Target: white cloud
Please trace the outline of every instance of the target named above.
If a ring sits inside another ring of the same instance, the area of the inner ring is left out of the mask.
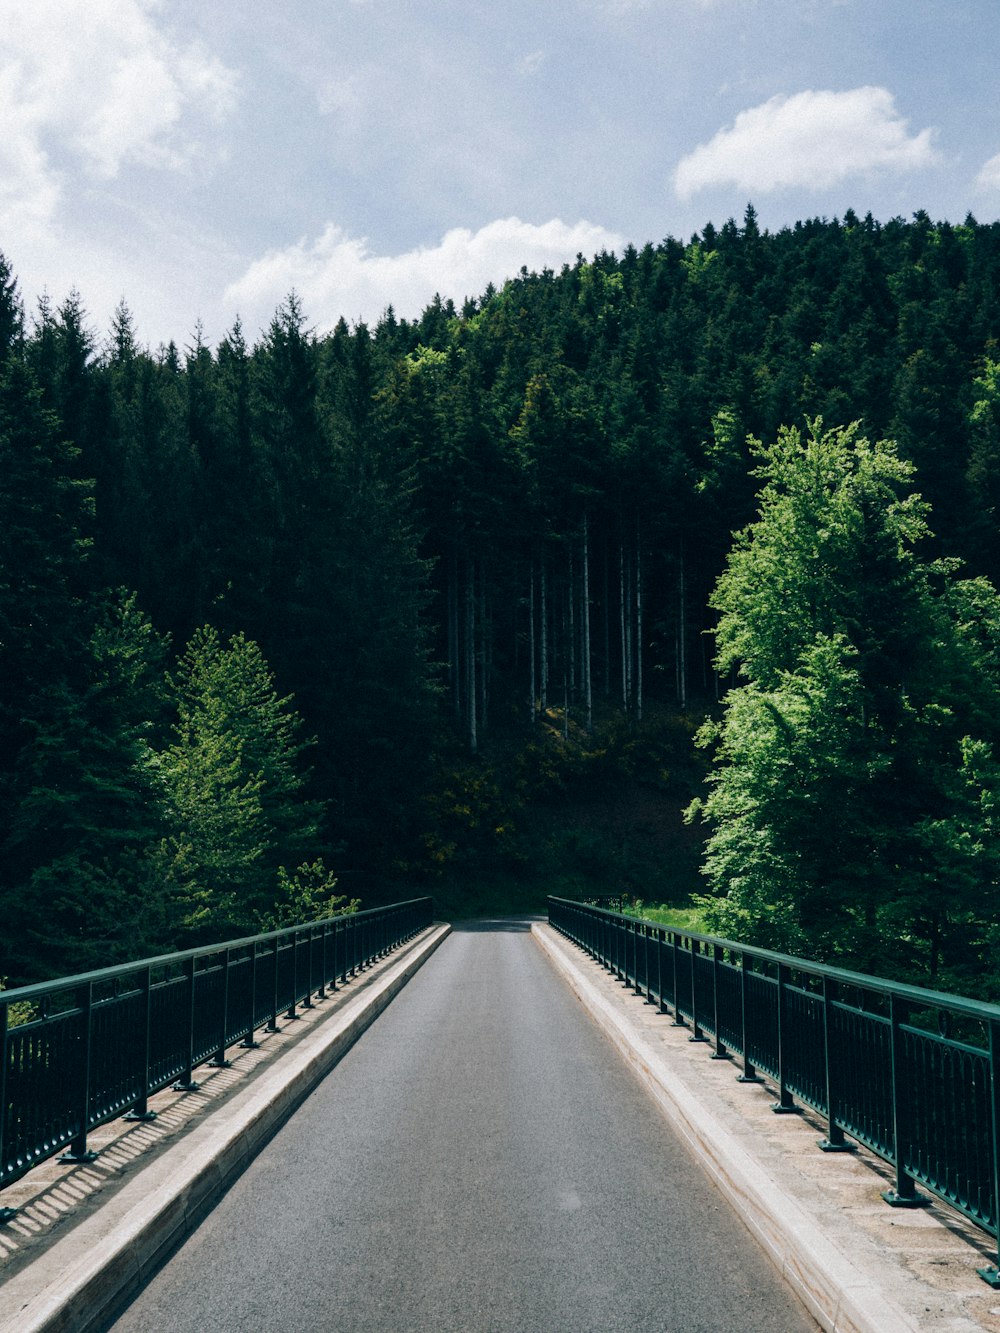
[[[74,169],[95,180],[114,178],[128,162],[172,168],[184,165],[202,150],[188,122],[191,113],[218,121],[234,108],[236,76],[197,44],[178,44],[157,23],[155,0],[3,0],[3,25],[0,31],[0,125],[0,225],[6,229],[39,228],[55,216],[67,172]]]
[[[467,296],[478,296],[490,282],[497,284],[519,272],[523,265],[530,270],[559,267],[582,253],[588,256],[602,249],[619,249],[625,243],[621,236],[584,220],[570,227],[556,218],[538,226],[513,217],[494,221],[475,232],[462,228],[449,230],[437,246],[423,247],[393,257],[374,254],[365,239],[352,238],[332,223],[314,243],[303,241],[279,251],[272,251],[250,265],[244,275],[225,290],[224,299],[229,307],[240,312],[249,327],[264,325],[293,287],[302,298],[309,319],[321,327],[332,327],[340,317],[375,322],[390,303],[402,318],[416,318],[437,292],[458,302]]]
[[[540,70],[546,59],[544,50],[536,50],[523,57],[518,66],[518,71],[522,77],[530,77],[536,74]]]
[[[976,186],[984,190],[1000,190],[1000,154],[997,154],[986,162],[976,177]]]
[[[709,186],[732,184],[744,191],[765,192],[787,187],[827,188],[850,176],[885,171],[905,171],[934,164],[939,158],[932,145],[934,130],[927,128],[909,137],[906,120],[897,112],[892,94],[884,88],[867,86],[844,92],[808,91],[789,96],[778,95],[761,105],[739,113],[733,126],[723,129],[680,161],[674,173],[674,187],[683,200]]]

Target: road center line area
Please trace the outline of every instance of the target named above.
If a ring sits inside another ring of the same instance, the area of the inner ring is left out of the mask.
[[[498,921],[459,925],[387,1010],[350,1050],[112,1327],[119,1333],[199,1329],[312,1333],[351,1333],[355,1330],[569,1331],[621,1329],[795,1333],[816,1327],[605,1037],[591,1023],[530,937],[527,923]]]

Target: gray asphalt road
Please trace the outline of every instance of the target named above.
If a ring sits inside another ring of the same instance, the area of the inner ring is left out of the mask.
[[[497,922],[456,930],[227,1194],[215,1210],[114,1326],[118,1333],[160,1331],[311,1333],[416,1330],[438,1333],[584,1333],[588,1330],[795,1333],[816,1327],[785,1288],[731,1210],[666,1126],[645,1093],[556,976],[523,926]]]

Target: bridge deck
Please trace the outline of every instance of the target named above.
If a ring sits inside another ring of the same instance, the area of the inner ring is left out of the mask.
[[[119,1333],[162,1329],[349,1331],[356,1330],[574,1330],[625,1328],[794,1332],[815,1327],[700,1168],[679,1143],[521,926],[489,923],[456,931],[294,1116],[116,1325]]]

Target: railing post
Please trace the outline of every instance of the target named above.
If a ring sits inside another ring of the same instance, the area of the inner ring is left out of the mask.
[[[320,965],[320,983],[316,993],[316,999],[324,999],[326,992],[328,963],[327,954],[327,943],[329,931],[329,922],[323,922],[321,930],[320,944],[321,948]]]
[[[224,952],[223,965],[223,1001],[221,1009],[221,1015],[219,1039],[219,1047],[208,1065],[214,1068],[227,1068],[230,1064],[225,1055],[227,1042],[228,1027],[230,973],[230,951],[228,947]]]
[[[1000,1024],[995,1020],[990,1020],[989,1028],[992,1159],[992,1228],[995,1239],[1000,1240]],[[997,1263],[981,1268],[976,1271],[991,1287],[1000,1288],[1000,1256]]]
[[[719,1003],[719,978],[722,961],[722,946],[713,942],[712,949],[713,987],[713,1010],[715,1030],[715,1049],[711,1058],[715,1060],[725,1060],[731,1058],[723,1041],[721,1033],[721,1023]]]
[[[698,948],[695,941],[691,939],[688,954],[690,961],[690,981],[692,1029],[689,1041],[693,1043],[701,1043],[707,1040],[702,1032],[699,1022],[699,1008],[697,1000],[697,990],[696,959],[698,955]]]
[[[337,984],[338,966],[338,946],[339,922],[336,918],[332,924],[333,955],[332,960],[332,965],[329,970],[331,974],[331,978],[329,985],[331,992],[336,993],[338,988]]]
[[[837,1066],[834,1044],[835,1022],[834,1002],[836,998],[836,983],[824,975],[822,980],[824,1056],[828,1130],[826,1138],[819,1141],[819,1147],[826,1152],[845,1152],[854,1151],[854,1145],[846,1141],[843,1129],[836,1120],[839,1070]]]
[[[306,985],[302,1002],[302,1008],[309,1009],[314,1008],[312,999],[314,970],[313,963],[313,957],[315,934],[315,927],[311,925],[306,928],[306,950],[307,954]]]
[[[787,1073],[788,1022],[787,1015],[786,989],[788,978],[788,970],[785,964],[777,963],[777,1020],[779,1087],[779,1101],[771,1106],[772,1111],[777,1114],[799,1113],[800,1108],[796,1106],[787,1085],[786,1077]]]
[[[89,1124],[92,1039],[93,983],[88,982],[85,988],[81,1019],[83,1031],[78,1065],[80,1130],[69,1149],[56,1159],[61,1163],[78,1164],[93,1161],[97,1156],[97,1152],[87,1149],[87,1137]]]
[[[129,1122],[149,1122],[156,1118],[157,1112],[148,1108],[148,1097],[150,1078],[151,1048],[151,967],[147,967],[141,975],[144,999],[144,1029],[142,1071],[142,1090],[136,1105],[122,1118]]]
[[[267,1023],[267,1030],[271,1032],[277,1031],[279,976],[279,937],[275,934],[272,945],[272,996],[271,1013]]]
[[[679,981],[680,973],[679,962],[680,948],[676,931],[671,931],[671,953],[673,1006],[674,1016],[671,1026],[678,1027],[687,1026],[682,1013],[680,1004]]]
[[[292,975],[291,1002],[285,1016],[288,1021],[298,1020],[296,1006],[298,995],[298,967],[299,933],[296,929],[291,936],[292,960]]]
[[[254,1039],[254,1034],[256,1026],[257,974],[257,942],[255,941],[251,944],[250,959],[251,974],[250,983],[250,1008],[248,1022],[248,1032],[241,1045],[244,1049],[254,1049],[257,1045]]]
[[[658,1009],[660,1014],[668,1013],[663,986],[664,981],[663,972],[663,951],[665,939],[665,932],[661,927],[657,927],[656,931],[657,949],[656,947],[657,959]]]
[[[750,1054],[750,1034],[748,1020],[747,989],[747,958],[745,952],[741,952],[740,959],[741,1030],[743,1070],[736,1081],[744,1083],[759,1083],[763,1081],[757,1073]]]
[[[640,922],[633,922],[633,990],[636,995],[642,995],[642,989],[640,981],[638,962],[639,952],[638,945],[640,934]],[[644,923],[641,927],[644,937],[645,933],[645,926]]]
[[[931,1200],[917,1192],[913,1177],[905,1169],[906,1148],[908,1139],[909,1093],[906,1064],[901,1026],[908,1020],[908,1008],[894,993],[889,993],[890,1014],[894,1165],[896,1170],[896,1188],[882,1192],[882,1197],[890,1206],[909,1208],[926,1206]]]
[[[172,1090],[187,1092],[197,1090],[199,1085],[193,1078],[194,1051],[195,1011],[195,985],[196,959],[193,954],[188,960],[186,965],[189,987],[188,1038],[188,1048],[186,1069],[184,1074],[172,1085]]]
[[[0,1055],[2,1059],[0,1066],[0,1178],[3,1174],[5,1166],[5,1143],[8,1112],[6,1087],[9,1056],[8,1040],[9,1028],[8,1005],[0,1000]],[[16,1215],[17,1209],[7,1206],[0,1206],[0,1223],[5,1223]]]

